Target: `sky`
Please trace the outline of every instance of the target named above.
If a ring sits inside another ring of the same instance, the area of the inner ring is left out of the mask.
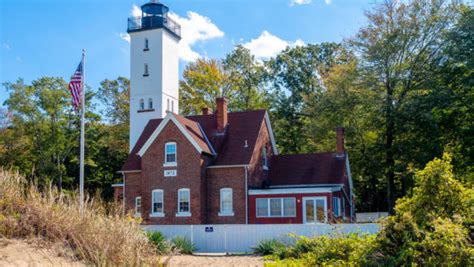
[[[129,77],[130,45],[126,30],[128,17],[139,14],[139,7],[150,0],[0,0],[0,83],[13,82],[22,77],[27,83],[44,76],[63,77],[67,82],[80,61],[82,48],[86,50],[86,83],[95,91],[103,79],[114,79],[120,76]],[[377,0],[160,0],[170,8],[170,15],[182,25],[182,38],[179,45],[180,73],[186,64],[198,58],[222,58],[233,49],[236,44],[243,44],[259,59],[266,59],[275,55],[286,47],[312,43],[331,42],[339,42],[354,35],[366,22],[364,11],[373,7]],[[2,84],[0,88],[0,107],[8,96],[8,93]]]

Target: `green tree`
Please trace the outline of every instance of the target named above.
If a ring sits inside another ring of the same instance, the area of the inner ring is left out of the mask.
[[[431,77],[427,67],[441,59],[442,48],[445,43],[443,37],[448,32],[457,16],[457,4],[439,0],[426,1],[422,0],[414,0],[407,4],[397,1],[387,1],[376,7],[373,11],[367,12],[368,25],[362,28],[351,42],[356,51],[360,56],[360,63],[363,75],[371,89],[383,97],[383,101],[374,103],[384,115],[380,127],[383,131],[384,153],[384,165],[387,189],[388,210],[392,212],[397,193],[397,180],[403,180],[407,161],[401,158],[416,151],[415,146],[403,143],[404,134],[408,132],[406,128],[420,126],[419,121],[411,120],[413,124],[407,124],[407,119],[414,115],[421,115],[418,110],[412,110],[409,99],[422,99],[428,81]],[[416,135],[408,135],[408,140],[417,139]],[[441,153],[441,148],[436,152]]]

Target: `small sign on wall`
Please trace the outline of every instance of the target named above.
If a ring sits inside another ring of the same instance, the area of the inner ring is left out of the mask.
[[[164,176],[166,177],[170,177],[177,176],[177,170],[164,170]]]
[[[205,232],[213,232],[213,227],[205,227]]]

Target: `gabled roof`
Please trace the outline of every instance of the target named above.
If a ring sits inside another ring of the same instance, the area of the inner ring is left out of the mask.
[[[142,158],[144,154],[168,123],[174,123],[177,127],[196,149],[200,153],[204,152],[210,154],[214,154],[210,144],[208,143],[204,133],[197,122],[189,120],[176,114],[169,112],[143,145],[138,151],[138,155]]]
[[[267,124],[269,125],[268,115],[265,110],[255,110],[257,111],[233,112],[228,113],[228,124],[223,134],[217,132],[217,119],[215,114],[184,117],[174,114],[169,114],[163,119],[154,119],[149,121],[131,152],[121,171],[132,171],[141,169],[141,157],[156,138],[161,130],[169,121],[174,122],[193,144],[197,150],[214,156],[214,161],[210,164],[215,166],[228,165],[245,165],[250,163],[252,155],[263,121],[267,119]],[[270,136],[275,155],[277,154],[273,134],[270,127]]]
[[[271,158],[268,178],[270,182],[270,186],[285,186],[306,185],[329,184],[342,184],[345,182],[346,166],[346,155],[339,155],[334,152],[327,152],[325,153],[299,154],[293,155],[276,155]]]

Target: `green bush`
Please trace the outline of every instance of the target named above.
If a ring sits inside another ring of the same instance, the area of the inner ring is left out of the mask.
[[[285,249],[285,245],[281,242],[277,240],[273,239],[269,239],[271,240],[262,240],[257,246],[253,248],[254,253],[257,254],[265,256],[268,255],[273,255],[284,250]]]
[[[383,221],[382,230],[376,235],[358,235],[354,234],[340,237],[329,237],[325,236],[309,238],[305,237],[297,237],[293,244],[282,249],[267,250],[272,256],[273,262],[267,262],[265,266],[314,266],[329,265],[352,266],[474,266],[473,224],[474,218],[474,191],[471,185],[465,186],[455,178],[452,168],[450,155],[445,154],[442,159],[435,159],[427,164],[425,168],[415,173],[416,185],[411,196],[400,199],[395,207],[396,215],[390,216]],[[262,248],[272,248],[267,244],[262,244]]]
[[[197,249],[193,243],[188,239],[186,237],[180,236],[176,236],[171,240],[173,250],[180,252],[178,253],[187,254],[191,254],[195,251],[197,250]]]
[[[161,232],[147,232],[147,235],[150,242],[156,247],[157,253],[162,254],[169,252],[170,246],[170,244],[169,243]]]

